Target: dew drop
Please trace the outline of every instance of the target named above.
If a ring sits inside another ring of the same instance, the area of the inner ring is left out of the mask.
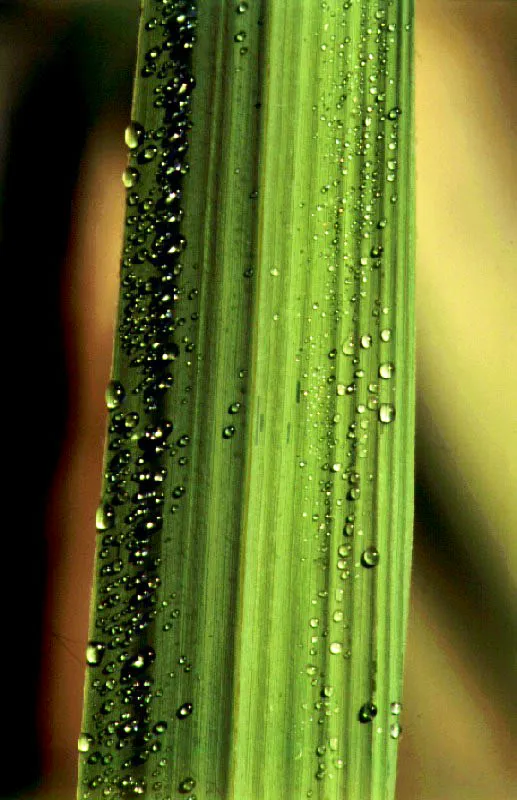
[[[241,403],[239,402],[235,402],[230,405],[228,409],[228,413],[232,414],[237,414],[239,411],[241,407]]]
[[[144,129],[141,125],[136,122],[132,121],[125,130],[125,142],[128,148],[132,150],[136,149],[142,142],[144,134]]]
[[[343,647],[342,643],[338,642],[334,642],[329,645],[329,650],[331,654],[341,654],[343,651]]]
[[[238,4],[236,8],[237,13],[241,14],[245,13],[248,9],[249,7],[247,2],[243,1]]]
[[[371,702],[367,702],[360,708],[358,716],[359,721],[364,724],[369,723],[374,719],[377,714],[377,707]]]
[[[364,567],[368,568],[372,568],[376,566],[379,562],[379,553],[377,549],[373,546],[368,548],[362,553],[361,558],[361,562]]]
[[[361,337],[361,346],[363,349],[367,349],[371,346],[372,342],[372,338],[370,334],[366,334]]]
[[[379,370],[379,376],[384,379],[390,379],[392,376],[395,368],[393,362],[385,362],[380,365]]]
[[[389,112],[388,111],[387,118],[392,121],[398,119],[398,117],[402,114],[401,110],[398,106],[394,106]]]
[[[392,422],[395,418],[395,409],[392,403],[382,403],[379,407],[378,415],[381,422],[387,424]]]
[[[96,641],[91,641],[87,643],[86,654],[86,661],[89,666],[98,666],[101,662],[104,655],[105,650],[105,646],[101,643]]]
[[[398,716],[401,713],[402,709],[402,705],[400,702],[396,701],[392,703],[391,702],[390,709],[391,714]]]
[[[380,333],[380,337],[383,342],[389,342],[391,338],[391,329],[387,328],[389,329],[382,329]]]
[[[193,778],[189,776],[181,781],[178,788],[180,793],[186,794],[192,791],[196,787],[196,782]]]
[[[108,383],[105,393],[105,400],[108,410],[115,410],[122,404],[125,398],[125,390],[123,385],[118,381],[113,380]]]
[[[390,725],[390,737],[394,739],[398,739],[400,736],[402,732],[402,728],[400,724],[397,722],[395,722]]]
[[[101,503],[98,507],[96,513],[95,523],[97,531],[102,532],[106,531],[113,527],[115,520],[115,513],[113,507],[106,503]]]
[[[226,426],[223,430],[223,431],[222,435],[224,439],[229,439],[233,437],[236,431],[235,427],[233,426]]]
[[[246,38],[246,33],[245,31],[241,31],[234,35],[234,41],[239,43],[243,42]]]
[[[167,730],[167,724],[165,721],[161,721],[157,723],[156,723],[153,729],[153,730],[156,734],[161,735]]]
[[[134,187],[138,183],[140,176],[139,171],[135,168],[129,167],[125,169],[122,175],[122,181],[124,185],[127,189]]]
[[[91,746],[94,741],[93,737],[89,733],[82,732],[78,739],[77,748],[80,753],[85,753],[89,751]]]
[[[185,719],[191,715],[193,711],[193,703],[188,702],[181,705],[176,712],[176,716],[181,720]]]

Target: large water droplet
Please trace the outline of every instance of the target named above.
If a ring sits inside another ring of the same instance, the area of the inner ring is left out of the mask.
[[[383,362],[379,367],[379,376],[384,379],[390,379],[394,373],[395,367],[392,362]]]
[[[383,403],[380,404],[378,413],[380,421],[385,424],[391,423],[395,418],[395,409],[392,403]]]
[[[97,531],[102,532],[106,531],[113,527],[115,520],[115,513],[113,507],[106,503],[101,503],[98,507],[96,513],[96,522],[95,522]]]
[[[125,130],[125,142],[128,148],[132,150],[135,149],[142,143],[144,134],[144,129],[141,125],[136,122],[132,121]]]
[[[370,722],[374,719],[377,714],[377,707],[371,702],[366,702],[361,708],[359,712],[358,717],[359,721],[364,724]]]
[[[93,737],[89,733],[82,732],[78,739],[77,747],[79,752],[84,753],[88,752],[90,750],[91,746],[94,741]]]
[[[397,722],[390,724],[390,737],[394,739],[398,739],[402,733],[402,729],[401,725]]]
[[[181,720],[185,719],[191,715],[193,711],[193,703],[188,702],[181,705],[176,712],[176,716]]]
[[[140,175],[137,169],[129,167],[124,170],[122,177],[122,181],[125,187],[129,189],[135,186],[139,182]]]
[[[196,783],[195,779],[189,776],[181,781],[178,788],[180,793],[186,794],[190,792],[196,787]]]
[[[373,546],[368,548],[361,554],[361,562],[364,567],[371,568],[375,567],[379,562],[379,553],[377,549]]]
[[[86,660],[88,665],[93,666],[98,666],[101,662],[104,655],[105,650],[105,646],[101,643],[96,641],[91,641],[87,643],[86,654]]]
[[[329,650],[331,654],[341,654],[343,651],[343,647],[342,643],[338,642],[334,642],[329,645]]]
[[[113,380],[108,383],[105,394],[105,399],[108,410],[115,410],[123,403],[126,393],[122,383],[118,381]]]

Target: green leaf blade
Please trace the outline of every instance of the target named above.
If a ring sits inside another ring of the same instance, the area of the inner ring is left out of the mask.
[[[243,14],[223,1],[199,4],[191,66],[197,84],[190,101],[189,168],[181,180],[182,233],[187,243],[178,260],[173,339],[179,350],[172,364],[173,385],[150,411],[137,392],[142,373],[118,341],[112,375],[126,387],[126,407],[139,412],[141,425],[163,417],[174,422],[174,447],[162,454],[163,528],[152,538],[145,570],[121,558],[120,617],[126,641],[119,649],[99,607],[92,617],[92,631],[102,627],[107,646],[122,656],[110,694],[113,704],[104,720],[89,671],[84,726],[112,764],[95,786],[86,755],[81,764],[79,798],[148,796],[160,800],[194,791],[197,798],[243,800],[287,798],[390,798],[394,793],[397,742],[391,703],[400,701],[411,551],[414,412],[412,52],[411,3],[249,3]],[[134,117],[150,132],[160,127],[163,80],[152,76],[136,83]],[[153,580],[151,612],[139,634],[127,618],[128,586],[148,583]],[[123,670],[150,645],[156,657],[145,669],[145,702],[141,704]],[[134,347],[146,357],[152,350],[154,304],[142,299]],[[152,3],[144,4],[139,65],[162,36],[145,29]],[[159,170],[142,168],[142,197],[160,198]],[[130,499],[120,541],[133,545],[139,502]],[[120,737],[125,715],[137,725],[120,751],[109,740],[109,724]],[[144,279],[164,275],[145,259],[132,279],[138,299]],[[139,441],[137,436],[127,445],[131,464],[138,468]],[[121,330],[130,304],[123,288],[118,322]],[[97,578],[96,600],[107,588]],[[168,723],[165,732],[154,733],[159,721]],[[128,227],[128,253],[136,250]],[[176,713],[191,702],[192,714]],[[133,474],[126,481],[142,487]]]

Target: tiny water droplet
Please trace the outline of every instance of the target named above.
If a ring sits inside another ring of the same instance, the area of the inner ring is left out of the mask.
[[[193,703],[188,702],[181,705],[180,707],[176,712],[176,716],[181,720],[185,719],[191,715],[193,711]]]
[[[379,419],[382,423],[387,424],[392,422],[395,418],[395,410],[394,406],[390,403],[382,403],[379,407]]]
[[[123,384],[118,381],[113,380],[108,383],[105,393],[105,400],[108,410],[113,410],[118,408],[123,402],[125,398],[125,390]]]
[[[238,413],[241,407],[241,403],[240,402],[237,402],[233,403],[229,406],[228,413],[232,414],[232,415]]]
[[[377,714],[377,707],[371,702],[366,702],[360,709],[358,716],[359,721],[364,724],[369,723],[374,719]]]
[[[233,437],[236,431],[235,427],[233,426],[226,426],[223,430],[223,434],[222,434],[224,439],[229,439]]]
[[[243,1],[238,4],[236,8],[237,13],[241,14],[245,13],[248,9],[249,7],[247,2]]]
[[[241,31],[234,35],[234,41],[239,43],[243,42],[246,38],[246,33],[245,31]]]

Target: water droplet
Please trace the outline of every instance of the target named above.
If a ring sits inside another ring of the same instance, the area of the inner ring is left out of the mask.
[[[395,418],[395,410],[394,406],[390,403],[381,403],[379,407],[378,415],[381,422],[387,424],[392,422]]]
[[[125,142],[128,148],[132,150],[136,149],[143,141],[144,133],[144,129],[141,125],[136,122],[132,121],[125,130]]]
[[[364,567],[371,568],[375,567],[379,562],[379,553],[377,549],[373,546],[368,548],[362,553],[361,558],[361,562]]]
[[[167,729],[167,722],[163,721],[158,721],[160,722],[156,723],[153,729],[156,734],[160,735],[164,733]]]
[[[398,106],[394,106],[389,112],[388,111],[387,118],[392,121],[397,119],[401,114],[401,110]]]
[[[222,434],[224,439],[229,439],[233,437],[236,431],[236,430],[234,426],[226,426],[223,430]]]
[[[177,717],[182,720],[188,717],[192,714],[193,710],[193,703],[188,702],[181,705],[180,707],[176,712]]]
[[[239,43],[243,42],[246,38],[246,33],[245,31],[241,31],[234,35],[234,41]]]
[[[382,329],[380,333],[380,337],[383,342],[387,342],[390,341],[391,337],[391,329],[387,328],[389,329]]]
[[[334,463],[332,466],[332,471],[336,473],[341,471],[342,467],[341,463]]]
[[[96,641],[91,641],[87,643],[86,654],[86,661],[89,666],[98,666],[101,662],[104,655],[105,650],[105,646],[101,643]]]
[[[113,527],[115,520],[115,513],[113,507],[106,503],[101,503],[98,507],[96,513],[96,520],[95,522],[97,531],[102,532],[106,531]]]
[[[240,402],[237,402],[233,403],[229,406],[228,413],[233,414],[237,414],[239,411],[241,407],[241,403]]]
[[[372,338],[370,334],[366,334],[361,337],[361,347],[365,349],[367,349],[371,346],[372,342]]]
[[[354,355],[354,343],[352,340],[348,340],[343,344],[342,349],[344,354],[349,356]]]
[[[390,724],[390,737],[394,739],[398,739],[402,733],[402,729],[401,725],[397,722]]]
[[[178,788],[180,793],[186,794],[193,790],[196,785],[196,781],[191,777],[187,777],[181,781]]]
[[[125,390],[123,385],[118,381],[113,380],[108,383],[105,393],[105,400],[108,410],[115,410],[122,404],[125,398]]]
[[[79,752],[85,753],[89,751],[91,746],[94,741],[93,737],[89,733],[82,732],[78,739],[77,747]]]
[[[390,709],[391,714],[396,715],[400,715],[400,714],[402,710],[402,705],[400,702],[396,701],[392,703],[391,702]]]
[[[358,715],[358,718],[361,723],[369,723],[374,719],[377,714],[377,707],[371,702],[366,702],[361,708]]]
[[[344,384],[337,384],[336,387],[336,392],[338,396],[344,396],[346,392],[346,388]]]
[[[379,376],[384,379],[389,379],[392,377],[395,367],[392,362],[385,362],[380,365],[379,370]]]
[[[339,642],[334,642],[329,645],[329,650],[331,654],[341,654],[343,651],[343,644]]]
[[[275,267],[270,270],[270,274],[274,277],[278,277],[280,273],[279,274],[279,270]]]
[[[140,175],[137,169],[129,167],[124,170],[122,177],[122,181],[125,187],[129,189],[135,186],[139,182]]]
[[[158,151],[156,146],[152,145],[144,149],[142,156],[142,161],[149,162],[155,158]]]

